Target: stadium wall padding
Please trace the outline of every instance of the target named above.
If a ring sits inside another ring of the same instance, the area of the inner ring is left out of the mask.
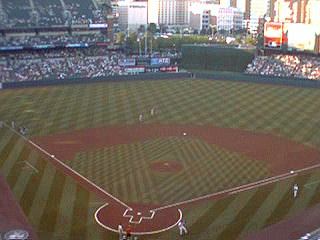
[[[52,86],[57,85],[90,83],[105,82],[111,82],[148,80],[177,80],[181,79],[192,78],[194,75],[196,79],[203,80],[220,80],[229,81],[244,82],[264,84],[268,84],[288,86],[308,88],[320,88],[320,81],[317,81],[308,79],[304,79],[289,77],[277,77],[269,76],[253,75],[241,73],[233,72],[235,73],[219,73],[215,72],[209,73],[204,73],[198,72],[194,74],[187,72],[182,73],[147,73],[135,75],[127,76],[114,76],[91,78],[72,78],[61,80],[52,79],[32,81],[18,82],[8,82],[2,83],[3,89],[24,88],[38,87],[45,86]]]
[[[32,87],[51,86],[55,85],[76,84],[89,83],[106,82],[127,81],[136,80],[134,81],[141,80],[151,80],[172,79],[176,79],[189,77],[190,73],[144,73],[142,74],[133,75],[125,76],[109,76],[105,77],[85,78],[71,78],[59,80],[57,79],[49,79],[32,81],[14,82],[6,82],[2,83],[3,89],[22,88]]]

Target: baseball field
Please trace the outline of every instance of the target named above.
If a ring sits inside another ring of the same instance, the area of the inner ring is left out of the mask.
[[[5,90],[0,91],[0,119],[5,123],[0,130],[0,170],[13,192],[15,197],[40,239],[118,239],[117,225],[121,222],[125,227],[130,224],[134,235],[141,239],[180,239],[176,223],[182,218],[187,222],[188,234],[182,239],[241,239],[251,233],[261,231],[272,225],[298,215],[311,208],[320,206],[320,93],[318,89],[201,79],[177,79],[153,81],[126,81]],[[297,199],[292,198],[292,187],[295,182],[300,186]],[[295,239],[302,233],[289,228],[288,239]],[[19,126],[27,127],[26,135],[19,134]],[[12,120],[15,124],[15,129],[11,129]]]

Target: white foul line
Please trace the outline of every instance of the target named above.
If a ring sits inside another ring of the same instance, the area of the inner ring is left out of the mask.
[[[179,208],[178,210],[179,214],[179,218],[174,224],[170,226],[159,230],[146,232],[132,232],[133,235],[148,235],[160,233],[164,232],[176,226],[181,219],[182,219],[182,215],[183,215],[181,210]],[[107,203],[103,205],[95,212],[95,219],[98,224],[102,227],[110,231],[118,233],[117,232],[119,231],[116,229],[114,229],[105,225],[102,223],[100,221],[98,217],[98,212],[102,209],[104,208],[109,204]]]
[[[133,210],[132,208],[120,200],[116,198],[112,195],[94,183],[89,180],[73,169],[57,158],[52,154],[51,154],[29,139],[18,132],[14,129],[10,128],[6,123],[3,123],[6,127],[13,131],[18,135],[28,142],[40,151],[54,160],[62,166],[70,171],[74,174],[100,191],[106,195],[122,205],[127,208]]]
[[[216,193],[210,194],[196,198],[187,200],[149,210],[153,213],[152,218],[156,212],[165,209],[173,207],[177,207],[177,206],[202,200],[214,197],[219,195],[226,194],[230,195],[249,190],[251,189],[269,184],[297,176],[297,173],[302,173],[300,172],[311,170],[320,167],[320,163],[315,165],[300,169],[294,171],[294,173],[286,173],[268,178],[255,182],[244,185],[221,191]],[[86,178],[76,171],[71,168],[63,162],[55,157],[55,156],[49,153],[38,145],[19,133],[15,130],[10,128],[6,123],[3,123],[6,127],[12,130],[22,138],[27,141],[42,152],[50,157],[76,175],[83,180],[90,184],[97,189],[114,200],[132,211],[134,210],[123,202],[92,182]],[[132,233],[137,235],[152,234],[163,232],[175,226],[179,222],[178,220],[175,224],[165,229],[160,230],[151,232],[142,232]],[[95,216],[96,221],[103,227],[111,231],[117,232],[117,230],[108,227],[104,225],[98,220],[97,215],[98,211],[104,207],[108,205],[108,203],[103,205],[96,211]],[[180,221],[182,217],[182,213],[180,209],[178,209],[180,213]]]
[[[247,190],[265,185],[276,182],[293,177],[297,176],[298,173],[304,172],[310,170],[315,169],[320,167],[320,164],[316,164],[311,166],[295,170],[292,172],[286,173],[268,178],[255,182],[244,185],[229,189],[221,191],[216,193],[210,194],[196,198],[187,200],[172,204],[164,206],[155,209],[151,209],[154,211],[158,211],[164,209],[186,204],[214,197],[220,195],[225,194],[229,194],[233,192],[235,193]]]
[[[176,207],[180,205],[182,205],[198,201],[203,200],[214,197],[220,195],[227,194],[229,195],[248,190],[265,185],[289,178],[293,177],[298,175],[295,173],[287,173],[268,178],[255,182],[225,190],[211,194],[210,194],[196,198],[183,201],[165,206],[164,206],[154,209],[151,210],[156,211],[162,210],[167,208]]]

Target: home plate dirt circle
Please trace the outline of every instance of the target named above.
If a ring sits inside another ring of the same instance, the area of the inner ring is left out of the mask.
[[[132,208],[128,208],[120,204],[116,203],[106,203],[99,208],[95,213],[95,219],[100,226],[113,232],[117,232],[118,226],[121,223],[124,229],[125,229],[130,225],[133,235],[145,235],[158,233],[166,231],[176,226],[178,222],[182,219],[182,211],[176,207],[172,207],[163,209],[160,208],[156,210],[150,210],[150,207],[146,206],[141,206],[137,205]]]

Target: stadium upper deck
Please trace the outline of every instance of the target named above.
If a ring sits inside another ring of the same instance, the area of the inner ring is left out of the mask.
[[[99,8],[94,0],[0,0],[0,16],[2,24],[0,25],[1,29],[27,28],[42,27],[46,27],[63,26],[73,24],[87,24],[91,22],[104,22]]]

